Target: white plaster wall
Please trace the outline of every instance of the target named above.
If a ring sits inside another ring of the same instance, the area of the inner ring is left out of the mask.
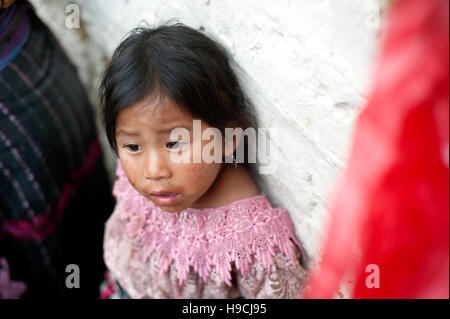
[[[247,93],[254,103],[263,127],[279,127],[279,135],[276,141],[276,152],[272,154],[276,160],[278,168],[274,174],[256,176],[259,184],[275,205],[288,209],[295,225],[296,233],[310,256],[312,265],[319,261],[328,218],[327,204],[336,179],[346,160],[353,125],[368,87],[372,62],[376,49],[381,13],[386,3],[382,0],[192,0],[80,0],[76,1],[56,0],[32,0],[38,13],[55,33],[78,68],[93,105],[98,109],[97,86],[100,72],[126,33],[146,21],[151,27],[170,20],[182,22],[192,27],[200,29],[226,46],[231,52],[236,63],[235,67]],[[81,14],[80,28],[68,29],[64,23],[73,12],[65,13],[69,3],[77,3]],[[103,136],[104,149],[111,172],[115,163]]]

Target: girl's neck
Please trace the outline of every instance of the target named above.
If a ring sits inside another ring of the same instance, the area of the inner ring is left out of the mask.
[[[214,208],[223,206],[235,201],[255,196],[260,194],[260,191],[248,172],[243,166],[239,164],[236,167],[234,164],[224,163],[221,168],[215,181],[204,195],[191,206],[193,208]]]

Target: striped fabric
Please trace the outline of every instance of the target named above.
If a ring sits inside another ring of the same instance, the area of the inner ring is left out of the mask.
[[[22,47],[28,38],[30,31],[27,8],[29,7],[15,3],[7,9],[0,11],[0,71],[11,61],[15,58]]]
[[[5,64],[0,70],[0,257],[7,257],[11,280],[24,282],[27,286],[24,297],[84,297],[97,298],[99,294],[98,288],[102,280],[105,269],[102,256],[102,247],[104,223],[112,211],[115,203],[111,193],[111,189],[103,163],[92,110],[74,67],[46,26],[37,18],[32,7],[27,2],[18,1],[0,15],[0,61]],[[80,270],[80,288],[66,288],[66,266],[70,264],[77,264]],[[24,34],[29,30],[25,43],[21,45]]]

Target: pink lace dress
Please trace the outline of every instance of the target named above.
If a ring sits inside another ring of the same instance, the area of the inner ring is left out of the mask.
[[[190,208],[177,213],[168,213],[162,210],[152,202],[139,194],[130,184],[119,163],[117,170],[118,179],[115,184],[113,192],[118,200],[117,207],[106,223],[104,239],[104,259],[110,273],[131,298],[301,298],[307,273],[300,263],[302,252],[300,244],[295,237],[293,225],[287,211],[281,208],[273,208],[264,193],[253,197],[233,202],[222,207],[199,209]]]

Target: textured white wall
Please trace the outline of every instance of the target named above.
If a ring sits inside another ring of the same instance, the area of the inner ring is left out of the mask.
[[[126,33],[145,20],[151,27],[170,20],[182,22],[194,28],[200,29],[226,46],[234,56],[239,77],[256,107],[262,127],[280,127],[279,137],[276,141],[276,156],[278,168],[274,174],[257,176],[259,185],[269,196],[275,205],[288,209],[294,222],[297,234],[311,258],[313,266],[321,257],[320,246],[325,234],[327,219],[327,201],[346,158],[354,120],[364,102],[364,95],[369,84],[371,62],[375,52],[382,8],[386,7],[384,0],[246,0],[151,0],[92,0],[88,1],[32,0],[39,14],[55,33],[78,68],[94,106],[98,106],[97,85],[100,72]],[[77,3],[81,14],[80,28],[70,29],[65,24],[67,17],[66,8],[69,3]],[[108,148],[104,147],[110,169],[115,165]]]

